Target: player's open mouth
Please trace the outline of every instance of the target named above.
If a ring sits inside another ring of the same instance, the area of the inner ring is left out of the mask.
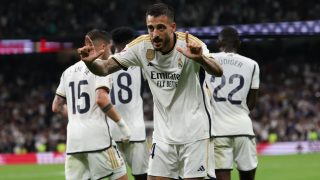
[[[161,46],[162,41],[161,43],[161,41],[155,42],[156,41],[153,42],[154,46],[158,47]]]

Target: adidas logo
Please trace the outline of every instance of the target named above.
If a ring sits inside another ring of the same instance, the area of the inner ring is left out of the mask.
[[[205,168],[203,166],[199,166],[201,167],[196,171],[202,171],[200,172],[205,171]]]

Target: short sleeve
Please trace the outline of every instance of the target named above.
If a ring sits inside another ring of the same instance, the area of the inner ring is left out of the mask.
[[[96,76],[95,81],[95,89],[102,88],[106,88],[111,89],[112,87],[112,80],[111,75],[107,75],[109,76]]]
[[[60,82],[56,91],[56,94],[62,97],[66,97],[66,94],[64,84],[64,73],[63,73],[60,78]]]
[[[126,46],[126,48],[122,51],[119,53],[114,54],[112,57],[123,69],[126,69],[131,66],[141,66],[141,63],[139,59],[139,52],[141,51],[139,47],[140,47],[140,44],[135,44],[137,45],[130,46]]]
[[[210,53],[208,49],[206,44],[204,43],[202,43],[203,55],[208,56],[206,57],[210,57]]]
[[[253,70],[253,74],[252,78],[251,89],[259,89],[260,79],[259,77],[260,73],[259,65],[255,62]]]

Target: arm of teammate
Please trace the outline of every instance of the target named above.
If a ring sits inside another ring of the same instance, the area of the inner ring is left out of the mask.
[[[258,89],[250,89],[248,94],[247,97],[247,105],[250,111],[255,107],[258,95]]]
[[[117,124],[124,137],[124,138],[121,140],[125,142],[129,141],[131,134],[131,132],[125,121],[123,120],[121,116],[116,110],[113,106],[111,102],[108,94],[108,90],[105,88],[99,88],[97,89],[96,90],[96,102],[100,109]]]
[[[105,50],[101,50],[97,52],[94,47],[93,43],[89,36],[85,36],[85,42],[86,42],[84,47],[78,49],[78,52],[80,56],[82,61],[85,63],[88,68],[93,74],[101,76],[105,76],[121,69],[121,67],[113,58],[109,58],[106,60],[96,59],[105,52],[103,51]]]
[[[52,111],[55,113],[63,115],[61,116],[67,118],[67,110],[66,99],[58,95],[55,95],[55,97],[52,104]]]
[[[185,40],[186,38],[187,47],[185,48],[178,47],[177,50],[185,56],[199,63],[208,73],[217,77],[218,77],[222,76],[223,72],[222,68],[219,64],[214,58],[203,55],[203,52],[202,47],[200,44],[193,42],[189,42],[189,34],[187,30]]]

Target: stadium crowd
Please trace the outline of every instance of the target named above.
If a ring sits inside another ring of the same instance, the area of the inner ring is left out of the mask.
[[[1,57],[0,68],[0,153],[15,153],[53,151],[59,150],[60,145],[66,141],[66,128],[67,120],[51,112],[51,105],[59,80],[59,76],[67,65],[56,61],[57,55],[51,54],[40,57],[36,55],[12,56]],[[303,52],[292,61],[292,57],[284,53],[280,55],[275,60],[264,61],[262,52],[255,56],[247,55],[258,61],[261,69],[261,83],[258,102],[256,107],[251,114],[254,124],[254,128],[258,142],[269,141],[271,135],[276,135],[276,141],[285,141],[319,139],[320,133],[320,66],[316,61],[309,61]],[[137,29],[145,29],[144,22],[135,19],[143,19],[145,10],[152,2],[140,0],[142,2],[121,0],[101,1],[96,0],[86,1],[68,1],[56,0],[41,1],[37,0],[15,1],[5,0],[1,2],[6,6],[0,6],[0,39],[7,38],[40,37],[65,38],[80,37],[89,29],[94,27],[109,30],[116,26],[129,25]],[[267,0],[257,1],[251,0],[229,1],[217,0],[213,1],[207,0],[198,1],[184,0],[162,2],[170,3],[176,9],[177,21],[180,26],[203,26],[248,23],[272,22],[300,20],[311,20],[320,18],[320,4],[313,0],[308,1],[296,0]],[[145,102],[144,107],[146,120],[152,120],[152,95],[147,91],[144,95]],[[259,49],[248,49],[248,51],[260,52]]]
[[[46,1],[34,0],[17,1],[3,0],[4,6],[0,6],[0,38],[30,38],[51,37],[70,38],[73,36],[81,36],[90,29],[95,28],[110,30],[115,27],[120,26],[129,26],[137,29],[145,29],[145,25],[143,21],[136,21],[144,18],[144,13],[148,6],[160,0],[152,1],[138,0],[134,1],[118,0],[114,0],[102,1],[98,0],[84,1],[76,1],[50,0]],[[176,11],[176,21],[180,27],[221,25],[272,22],[310,20],[320,19],[320,4],[315,0],[301,1],[303,0],[262,0],[258,1],[252,0],[240,0],[236,1],[226,0],[203,0],[199,1],[187,0],[163,0],[162,2],[172,5]]]
[[[320,134],[320,74],[320,66],[316,63],[311,64],[303,63],[303,57],[299,58],[300,63],[294,63],[290,64],[285,68],[284,59],[278,59],[281,62],[263,65],[262,76],[266,76],[262,80],[262,85],[260,89],[258,103],[252,114],[254,127],[258,142],[265,141],[289,141],[312,140],[317,140]],[[276,139],[270,139],[274,134]],[[316,133],[316,137],[314,137],[314,133]]]
[[[65,129],[67,121],[52,115],[51,106],[55,86],[56,88],[55,82],[57,82],[56,73],[55,71],[50,71],[50,67],[58,67],[53,65],[49,62],[32,62],[32,58],[27,56],[23,57],[24,63],[18,62],[21,57],[2,58],[1,66],[0,85],[1,89],[0,106],[0,115],[1,119],[0,124],[0,152],[14,152],[18,153],[48,150],[56,150],[55,148],[59,142],[64,142],[66,134]],[[13,71],[13,67],[15,67],[15,76],[10,75]],[[28,65],[27,60],[34,65]],[[43,149],[45,145],[47,148]],[[44,61],[49,60],[48,58]]]

